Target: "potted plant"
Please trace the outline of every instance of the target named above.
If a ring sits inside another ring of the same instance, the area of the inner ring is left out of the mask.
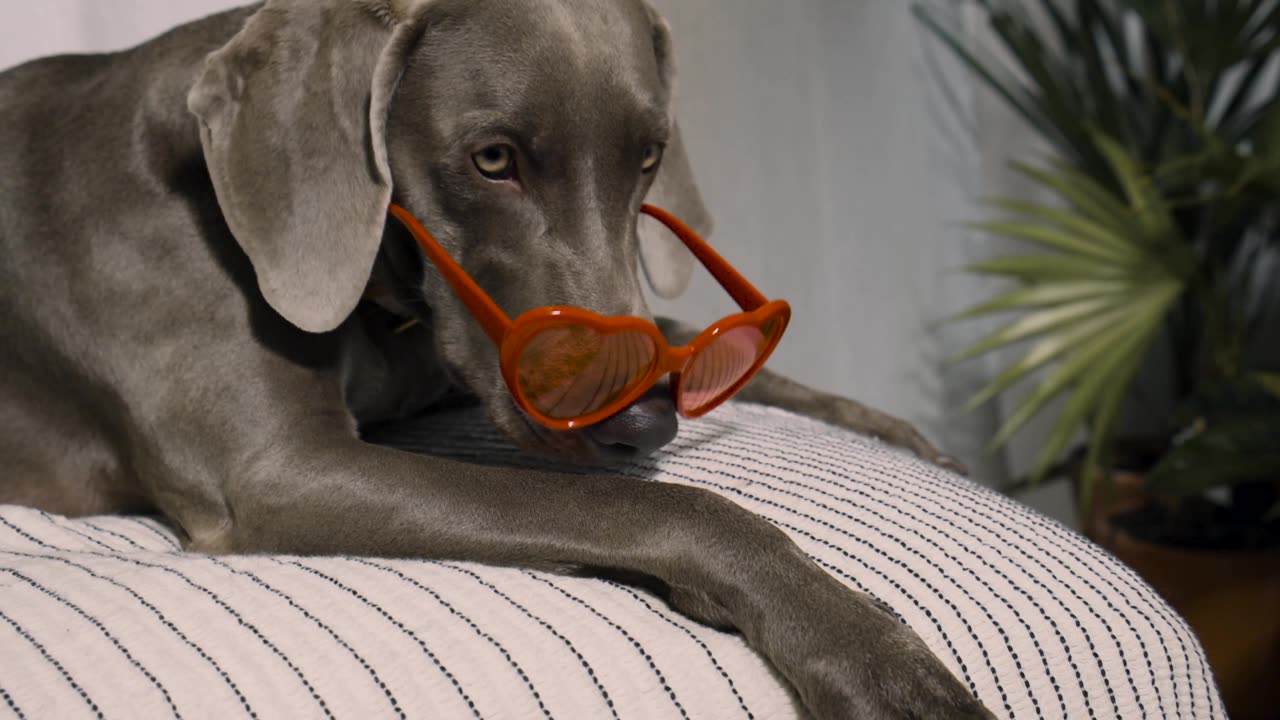
[[[1028,253],[981,261],[971,270],[1013,281],[1010,290],[962,315],[967,319],[1011,312],[1011,321],[961,355],[967,359],[1022,342],[1030,347],[971,401],[976,407],[1025,380],[1035,386],[992,440],[999,447],[1041,412],[1057,412],[1031,479],[1068,474],[1077,485],[1086,532],[1135,567],[1183,613],[1200,635],[1234,718],[1273,717],[1280,681],[1280,354],[1273,319],[1280,315],[1280,100],[1280,3],[1269,0],[953,0],[979,9],[1003,60],[982,51],[936,2],[915,6],[916,15],[970,70],[1048,143],[1056,157],[1045,164],[1015,164],[1016,170],[1056,199],[1050,204],[996,198],[1000,217],[978,227],[1035,246]],[[1154,437],[1133,437],[1125,413],[1139,389],[1167,394],[1168,417],[1143,418],[1159,429]],[[1173,370],[1160,387],[1142,387],[1151,359],[1162,358]]]

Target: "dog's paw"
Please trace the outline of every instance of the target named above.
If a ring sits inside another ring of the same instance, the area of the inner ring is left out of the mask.
[[[805,705],[817,720],[842,720],[848,718],[873,718],[889,720],[993,720],[994,716],[973,694],[928,648],[923,641],[884,606],[863,595],[853,595],[853,601],[827,619],[841,616],[839,626],[826,622],[819,623],[818,634],[811,636],[807,654],[792,679]]]
[[[902,648],[891,655],[871,655],[854,663],[815,660],[810,671],[813,682],[804,702],[817,720],[841,720],[855,718],[876,718],[886,720],[994,720],[994,716],[931,653]]]

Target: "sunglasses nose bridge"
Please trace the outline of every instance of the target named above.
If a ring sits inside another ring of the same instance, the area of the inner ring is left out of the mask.
[[[663,363],[659,377],[665,376],[669,374],[678,374],[685,369],[694,352],[692,348],[685,346],[686,347],[670,348]]]

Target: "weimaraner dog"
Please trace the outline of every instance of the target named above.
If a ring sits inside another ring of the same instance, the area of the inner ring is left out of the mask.
[[[670,111],[672,65],[669,27],[643,0],[271,0],[190,23],[123,53],[46,58],[0,74],[0,500],[67,514],[159,512],[179,530],[190,552],[356,554],[445,558],[644,578],[692,618],[736,629],[791,682],[803,704],[818,718],[966,718],[991,716],[913,634],[879,605],[827,575],[771,524],[717,495],[688,487],[605,476],[481,467],[407,453],[361,440],[361,428],[421,413],[465,392],[483,403],[492,422],[521,447],[579,460],[616,460],[648,453],[672,439],[677,423],[671,394],[663,385],[609,419],[581,430],[550,431],[526,418],[506,389],[494,346],[388,209],[392,201],[414,213],[509,315],[552,304],[647,318],[638,267],[661,295],[681,292],[692,264],[683,246],[638,221],[642,201],[663,207],[704,233],[709,225]],[[741,396],[837,422],[946,463],[910,426],[851,401],[820,394],[766,371]]]

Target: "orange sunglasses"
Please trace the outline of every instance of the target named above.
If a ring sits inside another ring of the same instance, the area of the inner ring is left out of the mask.
[[[780,340],[790,319],[791,308],[785,300],[768,300],[692,230],[666,211],[646,205],[641,210],[673,231],[743,309],[716,322],[684,347],[671,347],[653,322],[637,317],[608,317],[577,307],[544,307],[531,310],[512,321],[408,211],[393,203],[388,211],[410,231],[424,252],[499,349],[502,374],[516,403],[534,420],[554,430],[578,429],[597,423],[628,407],[666,375],[671,373],[677,411],[687,418],[699,417],[733,396],[760,370]]]

